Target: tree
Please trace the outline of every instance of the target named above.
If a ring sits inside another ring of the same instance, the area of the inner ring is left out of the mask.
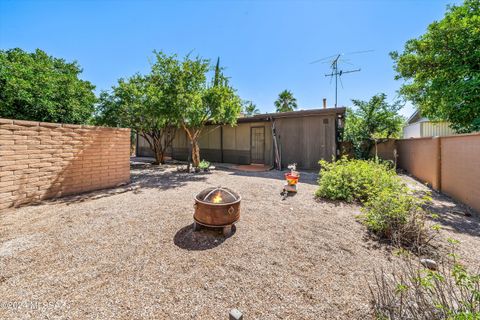
[[[260,113],[260,112],[256,105],[251,101],[244,101],[243,104],[243,113],[247,116],[252,116]]]
[[[209,60],[199,58],[191,59],[187,56],[183,61],[182,66],[183,81],[181,93],[182,98],[178,102],[177,108],[180,118],[180,124],[187,134],[191,145],[193,166],[198,167],[200,160],[200,150],[198,141],[207,122],[213,124],[227,124],[234,125],[241,110],[241,100],[234,89],[228,83],[228,79],[224,76],[218,60],[216,66],[211,86],[207,85],[207,74],[210,64]]]
[[[77,62],[67,62],[63,59],[55,58],[38,49],[32,53],[28,53],[18,48],[7,50],[0,50],[0,117],[27,120],[50,122],[58,122],[79,124],[88,122],[93,113],[96,99],[93,91],[96,87],[89,82],[78,78],[82,71]]]
[[[181,61],[174,55],[168,56],[161,52],[154,52],[157,60],[152,64],[150,73],[146,76],[136,75],[126,80],[121,79],[116,87],[112,87],[112,94],[102,93],[100,98],[101,102],[98,106],[96,120],[100,123],[130,127],[147,140],[156,157],[156,163],[163,163],[166,149],[171,145],[176,128],[182,128],[186,132],[192,148],[192,161],[196,168],[200,162],[200,152],[198,141],[207,122],[214,124],[234,124],[241,109],[241,101],[233,89],[228,84],[228,79],[223,76],[218,60],[215,73],[210,86],[207,82],[207,74],[210,69],[210,61],[199,57],[192,59],[188,56]]]
[[[179,98],[178,89],[181,84],[181,75],[179,71],[179,63],[175,56],[168,56],[160,52],[155,52],[156,61],[152,66],[152,70],[148,75],[144,76],[138,74],[126,80],[120,79],[117,86],[112,87],[112,93],[102,92],[100,96],[100,102],[97,108],[96,120],[98,124],[104,124],[112,126],[119,126],[132,128],[137,134],[146,140],[155,156],[155,164],[161,164],[165,162],[165,152],[172,142],[179,124],[178,119],[178,113],[175,106]]]
[[[429,25],[426,33],[418,38],[407,41],[403,53],[392,52],[391,56],[395,62],[396,79],[403,79],[407,81],[400,89],[400,93],[407,99],[412,101],[419,109],[422,115],[434,120],[449,121],[453,129],[460,133],[476,131],[480,130],[480,0],[465,0],[462,6],[449,6],[443,19]]]
[[[384,138],[399,138],[405,118],[397,113],[402,107],[398,101],[391,104],[387,103],[385,94],[381,93],[374,96],[368,102],[359,100],[352,100],[355,109],[348,108],[345,121],[344,140],[352,142],[356,156],[360,158],[368,158],[371,150],[376,140]]]
[[[294,111],[294,109],[297,109],[297,102],[295,98],[294,97],[292,92],[288,90],[285,90],[280,93],[278,98],[274,103],[276,108],[276,112],[285,112]]]

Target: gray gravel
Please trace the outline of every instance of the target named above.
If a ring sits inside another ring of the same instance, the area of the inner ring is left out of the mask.
[[[177,173],[174,166],[156,167],[136,163],[132,171],[132,184],[122,189],[73,197],[0,213],[0,319],[40,319],[228,319],[229,310],[237,307],[247,319],[357,319],[371,316],[367,283],[373,268],[391,268],[393,257],[386,246],[369,239],[363,226],[356,222],[355,217],[360,211],[358,206],[316,200],[314,196],[316,173],[301,173],[298,195],[282,200],[279,193],[283,183],[283,173],[275,171],[256,173],[217,171],[207,174]],[[219,185],[230,187],[242,195],[242,216],[232,236],[225,240],[219,230],[192,231],[193,196],[204,188]],[[473,265],[480,265],[480,237],[471,229],[460,231],[449,224],[443,235],[460,238],[462,250]],[[463,220],[470,219],[470,227],[478,226],[478,218],[462,216]]]

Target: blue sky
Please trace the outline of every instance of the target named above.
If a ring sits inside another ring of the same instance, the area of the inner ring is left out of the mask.
[[[78,61],[83,68],[82,78],[89,80],[100,90],[110,88],[121,77],[128,77],[136,72],[147,73],[153,49],[184,55],[190,52],[214,60],[219,56],[228,76],[242,99],[253,100],[262,112],[274,111],[273,102],[282,89],[292,90],[301,109],[321,108],[323,97],[327,98],[329,106],[334,104],[334,85],[323,75],[329,72],[329,64],[310,64],[311,61],[338,53],[367,50],[375,50],[369,53],[345,56],[350,61],[340,65],[343,70],[362,68],[361,72],[343,76],[343,88],[339,87],[339,105],[351,105],[350,99],[367,99],[379,92],[385,92],[392,101],[401,83],[394,80],[393,64],[388,54],[392,50],[401,50],[406,40],[423,34],[430,23],[443,17],[447,4],[460,3],[454,0],[390,1],[359,0],[354,1],[113,1],[12,1],[0,0],[0,49],[18,47],[30,51],[39,48],[54,56]],[[412,105],[407,105],[401,112],[408,117],[412,111]]]

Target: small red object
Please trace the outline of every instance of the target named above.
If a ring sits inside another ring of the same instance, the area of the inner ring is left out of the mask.
[[[291,173],[285,173],[285,178],[289,186],[290,185],[296,185],[298,182],[299,176]]]

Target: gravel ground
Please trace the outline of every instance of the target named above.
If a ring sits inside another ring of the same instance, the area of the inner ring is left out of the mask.
[[[173,165],[156,168],[143,164],[135,164],[132,169],[132,184],[124,188],[62,199],[0,213],[0,319],[7,319],[228,319],[229,310],[236,307],[243,312],[245,319],[350,319],[371,318],[368,288],[372,269],[391,268],[394,258],[386,246],[368,238],[364,227],[353,217],[360,212],[359,206],[314,200],[313,193],[316,188],[316,173],[302,173],[299,186],[299,193],[282,201],[279,192],[283,183],[282,173],[275,171],[254,173],[219,170],[208,174],[178,173]],[[192,232],[193,196],[204,188],[219,185],[230,187],[242,195],[242,216],[231,237],[224,239],[218,230],[204,230]],[[480,265],[479,219],[465,216],[466,209],[439,195],[434,195],[436,210],[442,212],[443,237],[452,236],[461,241],[461,253],[471,265]]]

